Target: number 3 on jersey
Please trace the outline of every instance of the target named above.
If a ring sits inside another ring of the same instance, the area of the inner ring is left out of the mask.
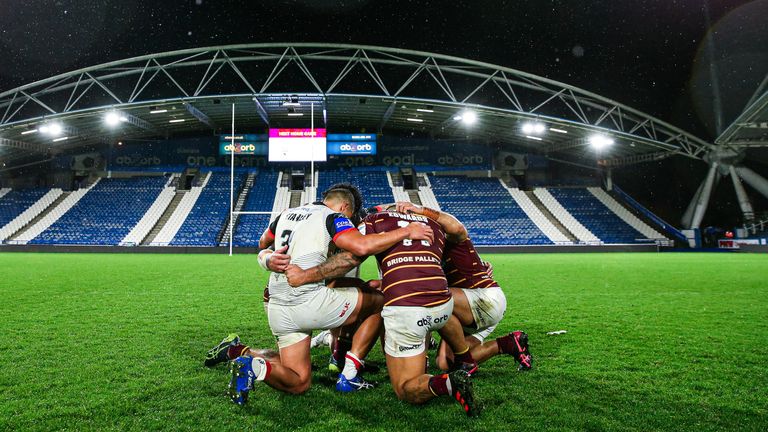
[[[288,245],[290,249],[290,243],[292,239],[292,230],[283,230],[280,236],[281,242],[280,246],[276,249],[279,249],[287,245]]]
[[[403,228],[408,226],[410,222],[404,221],[398,221],[398,226]],[[403,241],[403,245],[406,246],[412,246],[412,240],[410,239],[404,239]],[[425,240],[421,240],[421,245],[429,247],[430,245],[429,241]]]

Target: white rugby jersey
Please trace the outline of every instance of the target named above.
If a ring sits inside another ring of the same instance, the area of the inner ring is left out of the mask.
[[[291,263],[296,265],[303,269],[307,269],[325,262],[328,256],[336,252],[336,247],[333,242],[342,234],[355,228],[351,221],[342,214],[335,211],[319,202],[286,210],[270,224],[269,231],[275,237],[274,246],[276,251],[288,244],[287,254],[291,255]],[[313,283],[294,288],[289,285],[284,274],[280,273],[272,273],[269,280],[270,304],[288,306],[299,305],[309,300],[317,290],[325,287],[324,282]]]

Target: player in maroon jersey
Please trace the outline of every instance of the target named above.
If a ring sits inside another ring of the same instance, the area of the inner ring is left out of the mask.
[[[448,239],[445,248],[443,266],[454,301],[453,313],[462,324],[467,343],[471,349],[471,356],[477,363],[465,362],[463,358],[455,358],[452,349],[445,344],[441,344],[438,353],[437,362],[439,367],[444,370],[462,368],[472,373],[476,371],[477,365],[496,355],[505,354],[513,356],[518,363],[521,370],[529,370],[532,365],[532,359],[528,347],[528,335],[521,331],[515,331],[491,341],[484,342],[502,319],[507,305],[506,298],[499,285],[488,273],[488,267],[484,264],[471,241],[463,224],[448,213],[423,207],[407,202],[399,202],[396,206],[397,210],[404,213],[425,215],[438,222],[445,231]]]
[[[401,241],[376,256],[382,277],[381,290],[384,296],[384,306],[382,312],[385,330],[385,353],[390,380],[399,399],[415,404],[421,404],[437,396],[446,395],[453,397],[470,417],[479,413],[479,407],[475,404],[469,372],[458,369],[450,373],[434,376],[423,373],[426,356],[425,338],[432,331],[438,331],[444,340],[466,355],[467,361],[472,361],[463,334],[460,322],[452,313],[453,301],[441,265],[444,247],[446,243],[445,234],[437,222],[421,215],[411,215],[390,211],[384,211],[368,215],[359,229],[367,235],[376,235],[392,231],[410,223],[416,222],[428,225],[434,234],[434,241]],[[285,270],[290,284],[306,283],[321,274],[326,277],[333,272],[322,266],[303,270],[291,265]],[[327,262],[337,260],[339,256],[333,256]],[[350,361],[347,357],[346,372]]]
[[[440,264],[446,242],[445,234],[439,224],[427,217],[396,212],[380,212],[366,216],[363,227],[366,235],[389,232],[411,222],[420,222],[429,225],[434,233],[434,241],[402,241],[376,255],[382,277],[382,292],[384,296],[384,307],[382,313],[385,329],[385,351],[388,371],[393,388],[400,399],[417,404],[424,403],[438,395],[452,395],[469,415],[476,415],[478,408],[474,402],[471,381],[464,370],[435,376],[424,373],[425,355],[425,339],[431,330],[438,331],[443,338],[466,353],[468,348],[463,342],[459,320],[453,316],[453,300]]]

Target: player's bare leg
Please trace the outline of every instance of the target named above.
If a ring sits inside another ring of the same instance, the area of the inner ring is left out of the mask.
[[[337,383],[337,390],[344,391],[352,391],[370,387],[358,375],[364,364],[364,359],[375,344],[383,326],[383,321],[380,314],[383,306],[383,296],[377,292],[367,292],[360,290],[359,295],[359,301],[360,309],[355,322],[361,322],[352,339],[352,346],[345,355],[344,362],[344,367]],[[350,317],[348,321],[354,319]]]
[[[438,332],[441,336],[442,340],[451,348],[454,355],[455,363],[459,364],[461,369],[465,370],[471,374],[475,372],[477,368],[477,362],[473,359],[470,347],[465,339],[462,325],[456,315],[451,315],[448,321]]]
[[[243,405],[247,402],[249,393],[253,387],[254,381],[261,381],[278,390],[292,394],[301,394],[307,391],[311,385],[311,365],[309,352],[310,338],[306,337],[297,342],[280,350],[279,361],[273,356],[271,361],[263,357],[254,357],[247,355],[243,355],[232,361],[230,368],[232,376],[229,386],[229,395],[233,402],[239,405]]]
[[[264,380],[265,383],[278,390],[293,394],[300,394],[305,392],[311,387],[311,363],[310,358],[309,337],[285,348],[280,349],[279,358],[279,362],[274,362],[270,361],[271,370]]]
[[[453,315],[458,318],[462,326],[468,327],[474,324],[474,319],[469,302],[462,289],[456,288],[449,288],[454,302]]]
[[[426,360],[426,352],[408,357],[394,357],[386,354],[386,360],[392,386],[398,398],[412,404],[423,404],[438,396],[450,396],[456,400],[467,414],[471,416],[479,414],[479,406],[475,404],[470,377],[465,371],[455,371],[450,374],[443,374],[435,376],[423,373],[424,364]]]

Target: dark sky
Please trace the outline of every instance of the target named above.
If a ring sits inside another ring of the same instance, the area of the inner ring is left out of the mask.
[[[716,113],[722,116],[724,128],[736,117],[768,71],[768,0],[538,0],[524,1],[482,0],[465,1],[351,0],[236,1],[216,0],[0,0],[0,89],[7,89],[74,69],[145,54],[186,48],[241,43],[278,42],[329,42],[379,45],[435,52],[489,62],[558,80],[602,95],[654,115],[708,140],[717,137]],[[704,175],[707,165],[683,158],[673,158],[658,164],[644,164],[639,177],[628,171],[627,189],[666,217],[677,218]],[[717,223],[735,223],[739,217],[731,188],[722,186],[706,218]],[[723,106],[713,104],[713,71],[719,86]],[[761,209],[766,202],[750,191]]]
[[[77,68],[149,53],[203,46],[253,42],[336,42],[379,45],[424,50],[481,60],[537,74],[587,89],[657,116],[709,140],[715,136],[710,82],[707,32],[710,28],[715,48],[712,53],[721,83],[726,121],[737,115],[768,69],[768,32],[764,17],[768,16],[768,0],[746,1],[724,0],[699,0],[570,0],[502,1],[302,0],[236,1],[214,0],[163,1],[117,0],[1,0],[0,11],[0,86],[3,90]]]

